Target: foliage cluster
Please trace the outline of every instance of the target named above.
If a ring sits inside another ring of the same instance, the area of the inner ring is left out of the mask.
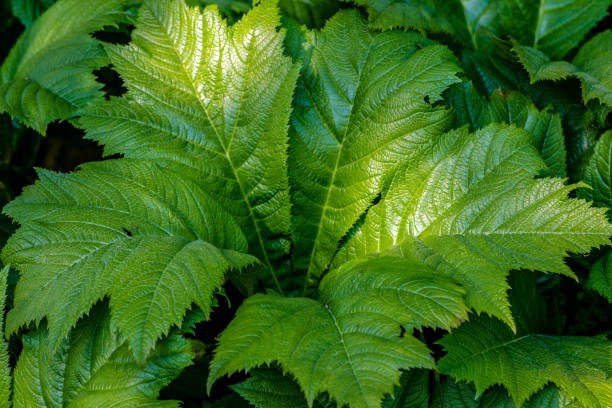
[[[358,0],[342,2],[328,0],[144,0],[3,0],[0,82],[1,271],[0,278],[0,407],[292,407],[409,408],[612,407],[612,253],[610,249],[612,193],[612,33],[607,16],[612,0]]]

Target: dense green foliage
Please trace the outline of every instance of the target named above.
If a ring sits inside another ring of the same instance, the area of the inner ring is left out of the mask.
[[[537,1],[459,0],[259,0],[3,0],[3,62],[0,68],[0,206],[0,267],[0,408],[85,407],[300,407],[335,408],[559,407],[612,408],[612,253],[610,249],[612,194],[612,34],[606,17],[612,0]],[[75,160],[57,153],[71,143],[78,147]]]

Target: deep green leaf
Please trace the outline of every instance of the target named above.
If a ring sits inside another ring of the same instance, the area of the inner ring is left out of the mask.
[[[612,404],[612,366],[611,362],[612,350],[612,342],[602,337],[549,336],[533,334],[517,336],[499,320],[483,316],[473,319],[439,341],[448,353],[439,362],[438,367],[441,372],[451,375],[461,380],[473,381],[479,394],[494,384],[503,384],[508,390],[516,405],[520,406],[533,394],[549,382],[553,382],[572,397],[576,398],[588,408],[604,408]]]
[[[515,44],[514,48],[521,62],[529,73],[532,82],[544,80],[558,80],[573,76],[581,80],[583,98],[585,103],[593,99],[597,99],[612,108],[612,77],[609,73],[612,69],[612,30],[607,30],[596,35],[580,48],[577,54],[570,63],[566,61],[558,61],[539,50],[529,47]]]
[[[450,378],[446,377],[435,383],[430,408],[478,408],[479,406],[478,402],[474,393],[473,386],[464,382],[457,382]]]
[[[393,397],[388,397],[383,401],[382,408],[428,408],[430,400],[429,385],[429,377],[430,371],[423,369],[413,369],[403,373],[400,379],[400,385],[396,387]]]
[[[30,27],[37,18],[41,14],[48,8],[55,3],[55,0],[11,0],[11,8],[12,12],[22,23],[25,27]]]
[[[250,377],[246,380],[238,384],[230,387],[249,402],[253,406],[257,408],[307,408],[306,399],[298,384],[291,379],[283,375],[277,368],[259,368],[250,371]]]
[[[108,61],[104,50],[89,34],[106,26],[114,26],[118,22],[126,18],[125,10],[130,0],[62,0],[54,5],[29,28],[21,36],[0,68],[0,112],[8,112],[12,117],[44,134],[49,123],[55,120],[71,118],[78,109],[93,101],[102,97],[102,85],[96,82],[92,71],[105,65]]]
[[[449,103],[456,108],[456,125],[461,126],[468,123],[473,130],[482,128],[491,123],[498,122],[507,123],[524,129],[531,133],[533,145],[540,153],[548,168],[543,174],[553,176],[566,176],[566,157],[565,140],[560,116],[547,109],[539,111],[529,98],[516,91],[503,91],[499,89],[492,93],[488,102],[479,94],[471,82],[464,82],[452,87],[449,96]]]
[[[523,404],[521,408],[583,408],[584,406],[553,385],[547,385],[540,391],[535,394],[527,401]],[[480,408],[515,408],[516,406],[513,401],[508,395],[507,391],[502,387],[494,387],[480,398]]]
[[[584,172],[583,180],[593,188],[583,189],[580,192],[581,196],[590,201],[595,205],[601,207],[612,208],[612,129],[603,134],[595,146],[590,160]]]
[[[586,287],[595,290],[608,299],[609,302],[612,302],[612,260],[609,258],[612,256],[612,252],[610,252],[594,264],[590,271],[588,279],[586,283]]]
[[[138,364],[122,337],[111,328],[110,316],[105,305],[99,304],[91,311],[90,315],[79,323],[56,353],[47,338],[47,331],[41,328],[23,336],[24,347],[15,370],[15,385],[14,408],[167,408],[180,406],[178,401],[157,401],[159,391],[178,375],[181,370],[191,364],[192,353],[189,343],[176,334],[171,334],[167,339],[160,341],[144,364]]]
[[[4,319],[7,284],[7,280],[9,273],[9,267],[5,266],[0,271],[0,408],[11,408],[11,394],[12,384],[11,369],[9,363],[8,344],[5,340],[4,335]]]

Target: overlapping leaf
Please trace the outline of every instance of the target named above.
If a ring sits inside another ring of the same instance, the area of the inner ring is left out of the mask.
[[[150,1],[142,6],[136,28],[132,34],[133,42],[127,46],[106,46],[109,58],[129,90],[124,97],[97,104],[84,111],[82,122],[89,137],[105,145],[106,155],[121,153],[128,157],[164,162],[204,185],[209,194],[221,200],[223,207],[235,218],[247,237],[250,252],[260,257],[270,272],[274,274],[272,261],[288,252],[289,214],[290,208],[286,161],[288,119],[297,71],[288,57],[282,55],[283,30],[277,31],[279,16],[274,1],[267,1],[256,7],[231,29],[212,6],[202,12],[197,8],[188,8],[183,1]]]
[[[286,370],[292,373],[303,390],[310,406],[319,392],[327,391],[340,405],[349,404],[352,408],[379,407],[384,393],[391,393],[400,376],[399,368],[434,367],[427,347],[410,335],[412,328],[424,326],[449,328],[458,324],[466,315],[462,289],[424,264],[406,259],[382,257],[351,262],[327,275],[320,284],[320,300],[305,298],[285,298],[274,294],[256,295],[246,300],[237,313],[236,317],[222,334],[212,362],[208,384],[209,388],[222,375],[276,361]]]
[[[7,332],[13,333],[21,326],[33,320],[38,322],[46,316],[49,329],[48,341],[57,346],[75,323],[98,300],[109,294],[113,325],[126,335],[139,361],[143,361],[157,339],[173,325],[179,325],[186,310],[194,303],[209,315],[212,295],[224,281],[225,272],[232,268],[240,269],[255,259],[238,251],[246,250],[245,238],[231,218],[208,194],[203,187],[168,170],[150,163],[127,159],[86,164],[81,171],[70,174],[60,174],[39,170],[40,181],[26,189],[22,195],[5,207],[5,212],[23,225],[12,237],[2,251],[2,259],[20,270],[22,275],[15,292],[15,306],[7,316]]]
[[[584,252],[595,246],[607,244],[611,229],[605,217],[603,209],[591,208],[585,201],[567,198],[568,193],[578,186],[566,186],[561,179],[533,179],[545,165],[533,145],[532,137],[524,130],[504,125],[493,124],[469,136],[465,128],[440,136],[432,149],[423,153],[417,161],[411,162],[394,179],[378,204],[370,209],[364,222],[335,258],[334,265],[340,265],[349,259],[384,250],[402,244],[392,251],[401,256],[416,257],[464,283],[467,290],[468,303],[478,311],[490,313],[513,325],[506,297],[506,275],[510,269],[529,269],[554,272],[575,276],[564,262],[567,252]]]
[[[178,335],[173,334],[158,343],[155,350],[142,365],[136,362],[124,338],[112,330],[110,316],[105,305],[100,304],[93,309],[88,317],[79,323],[57,352],[51,346],[45,329],[41,328],[23,337],[24,347],[15,370],[14,408],[149,408],[170,408],[179,406],[179,401],[157,401],[159,391],[177,376],[183,368],[191,364],[192,354],[190,344]]]
[[[451,119],[450,112],[442,107],[433,107],[429,105],[441,100],[440,93],[459,79],[455,76],[459,69],[450,50],[423,38],[416,33],[394,32],[375,34],[368,31],[366,23],[356,11],[342,11],[335,15],[321,32],[308,33],[304,65],[297,87],[290,131],[290,174],[293,208],[292,234],[296,244],[293,251],[295,268],[307,271],[307,276],[318,277],[328,265],[340,240],[380,192],[397,167],[410,157],[416,157],[435,135],[446,129]]]
[[[560,61],[536,49],[516,44],[514,48],[521,62],[529,73],[532,82],[544,80],[557,80],[569,77],[576,77],[580,79],[582,86],[582,94],[585,103],[593,99],[597,99],[612,109],[612,80],[610,74],[612,67],[612,30],[607,30],[596,35],[580,48],[577,54],[570,63],[566,61]]]
[[[453,86],[449,95],[449,103],[456,108],[456,127],[469,123],[471,130],[480,129],[491,123],[499,122],[511,124],[524,129],[531,133],[534,146],[538,149],[548,169],[543,173],[547,175],[566,176],[566,156],[565,141],[560,116],[547,109],[539,111],[529,98],[516,91],[503,91],[499,89],[492,93],[489,102],[479,94],[470,81]]]
[[[482,316],[471,320],[440,341],[448,353],[439,362],[438,366],[441,371],[462,380],[473,381],[479,394],[494,384],[503,384],[508,390],[518,407],[533,394],[549,382],[553,382],[568,394],[590,408],[601,408],[610,406],[612,393],[612,343],[603,337],[548,336],[533,334],[517,336],[499,320]]]
[[[433,33],[445,33],[453,35],[467,46],[479,48],[480,44],[478,38],[481,34],[501,37],[512,35],[522,44],[538,49],[554,58],[562,58],[572,49],[576,47],[597,22],[606,16],[608,7],[612,4],[611,0],[579,0],[575,1],[555,0],[524,0],[512,1],[478,0],[465,1],[453,0],[354,0],[356,4],[367,5],[371,23],[374,28],[386,30],[397,27],[410,28]]]
[[[126,18],[126,8],[131,2],[127,0],[95,0],[86,2],[79,0],[61,0],[53,6],[30,27],[21,36],[0,68],[0,112],[8,112],[12,117],[44,134],[49,123],[58,119],[66,119],[72,117],[77,109],[102,96],[102,85],[96,82],[92,71],[108,63],[104,50],[90,34],[107,26],[113,26]]]

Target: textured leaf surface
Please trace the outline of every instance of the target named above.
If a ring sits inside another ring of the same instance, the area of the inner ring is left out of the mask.
[[[520,43],[537,49],[554,59],[562,58],[582,41],[590,30],[595,27],[596,23],[607,15],[607,9],[612,4],[612,0],[575,0],[571,1],[561,0],[516,0],[518,1],[500,2],[500,12],[507,28],[507,33],[518,37]]]
[[[515,45],[514,48],[521,62],[529,73],[532,82],[544,80],[558,80],[573,76],[579,78],[581,82],[583,98],[585,103],[593,99],[598,99],[605,104],[612,107],[612,77],[610,73],[612,69],[612,30],[607,30],[596,35],[580,48],[577,54],[570,63],[566,61],[558,61],[540,51],[530,47]]]
[[[432,396],[431,408],[478,408],[479,404],[477,400],[472,386],[462,381],[458,383],[451,378],[446,377],[436,382]]]
[[[198,8],[188,8],[183,1],[147,1],[141,9],[130,46],[106,46],[111,62],[124,81],[128,91],[124,97],[97,104],[84,112],[82,121],[89,137],[104,144],[106,155],[121,153],[129,157],[167,162],[206,187],[210,195],[222,200],[222,205],[237,221],[247,236],[250,252],[260,257],[269,270],[273,270],[272,261],[288,252],[289,215],[290,207],[286,165],[287,129],[292,93],[297,73],[289,58],[282,55],[283,30],[275,30],[280,21],[274,1],[267,1],[256,7],[235,26],[228,28],[214,7],[201,12]]]
[[[92,311],[89,317],[81,321],[56,353],[47,340],[47,332],[42,328],[23,336],[24,348],[20,356],[15,372],[14,408],[109,408],[167,408],[180,406],[178,401],[157,401],[159,391],[178,375],[182,369],[191,364],[192,353],[188,342],[176,334],[170,335],[167,339],[160,341],[144,364],[137,364],[123,339],[111,329],[110,317],[105,306],[97,305]]]
[[[549,169],[544,171],[544,175],[566,176],[566,157],[565,140],[560,116],[547,109],[539,111],[529,98],[516,91],[508,92],[497,90],[492,93],[489,102],[479,94],[471,82],[463,82],[452,87],[449,93],[449,103],[456,108],[456,127],[469,123],[471,130],[480,129],[491,123],[500,122],[510,124],[524,129],[533,135],[532,143],[540,153],[544,161]]]
[[[453,0],[355,0],[355,3],[367,6],[370,19],[370,25],[376,29],[387,30],[399,27],[434,33],[446,33],[455,36],[466,45],[471,46],[475,44],[478,31],[485,29],[492,29],[499,24],[499,8],[496,1],[486,0],[465,1]]]
[[[11,371],[9,363],[8,344],[4,337],[4,318],[7,284],[7,280],[9,272],[9,267],[6,266],[0,270],[0,408],[11,408],[11,396],[12,382]]]
[[[577,186],[566,186],[561,179],[533,179],[544,165],[533,144],[532,138],[525,130],[494,123],[470,136],[464,128],[438,137],[435,144],[396,176],[378,204],[370,209],[364,223],[337,255],[334,265],[339,265],[349,259],[381,251],[400,244],[399,255],[416,257],[453,277],[466,286],[468,303],[478,311],[485,311],[513,325],[506,297],[506,274],[511,269],[529,269],[554,272],[574,276],[563,260],[567,252],[583,253],[593,246],[606,245],[611,230],[602,209],[592,208],[583,200],[568,199],[567,194]]]
[[[377,29],[387,30],[398,27],[409,28],[434,33],[444,33],[451,34],[466,45],[479,48],[479,36],[492,34],[500,38],[511,35],[518,39],[520,43],[541,50],[553,58],[561,58],[580,43],[597,22],[606,16],[608,7],[612,4],[611,0],[518,0],[512,1],[478,0],[463,1],[457,0],[353,0],[358,4],[367,6],[372,26]]]
[[[518,407],[533,394],[549,382],[553,382],[572,397],[576,398],[587,407],[605,407],[610,405],[612,382],[608,380],[612,375],[612,343],[602,337],[584,337],[531,335],[515,336],[509,328],[496,319],[482,316],[469,321],[439,341],[448,353],[437,363],[440,371],[460,379],[474,382],[478,394],[495,384],[504,384]]]
[[[403,373],[400,379],[400,386],[396,387],[393,397],[388,397],[383,401],[382,408],[428,408],[430,399],[429,386],[429,370],[421,369],[413,369]]]
[[[61,0],[53,6],[30,27],[21,36],[0,68],[0,112],[8,112],[12,117],[44,134],[49,123],[58,119],[66,119],[72,116],[77,109],[102,96],[101,90],[102,85],[96,82],[92,71],[105,65],[108,61],[104,50],[89,34],[106,26],[112,26],[126,17],[124,10],[129,0],[95,0],[91,1],[71,0]]]
[[[379,407],[384,394],[392,391],[400,376],[399,368],[417,367],[432,368],[433,362],[428,349],[410,334],[412,328],[421,326],[446,327],[465,319],[466,309],[463,303],[463,290],[446,277],[436,275],[426,265],[403,260],[401,267],[395,260],[381,259],[352,262],[328,274],[321,283],[319,300],[304,298],[284,298],[277,295],[256,295],[246,300],[237,313],[236,317],[222,334],[212,362],[208,384],[209,388],[222,375],[276,361],[295,376],[310,405],[319,392],[327,391],[340,405],[349,404],[352,408]]]
[[[590,201],[593,201],[594,205],[601,207],[612,208],[612,131],[607,131],[601,137],[595,146],[593,153],[584,173],[583,180],[593,188],[587,189],[582,189],[580,192],[581,196]]]
[[[612,251],[594,264],[590,271],[588,279],[586,283],[587,287],[595,290],[608,299],[609,302],[612,302],[612,261],[610,258],[612,255]]]
[[[238,384],[230,387],[257,408],[285,408],[289,407],[300,408],[305,408],[308,406],[303,393],[298,384],[291,379],[283,375],[278,369],[272,368],[260,368],[250,371],[250,378]]]
[[[340,240],[375,198],[398,165],[409,157],[417,155],[433,136],[446,129],[451,119],[450,112],[442,107],[433,108],[429,103],[439,102],[441,92],[459,79],[455,76],[459,69],[450,50],[425,39],[415,33],[395,32],[376,34],[368,32],[366,24],[356,11],[342,11],[335,15],[321,32],[308,33],[309,48],[296,92],[294,112],[291,117],[290,152],[290,174],[293,208],[292,234],[296,242],[293,253],[296,268],[306,270],[308,276],[318,277],[328,265]]]
[[[548,385],[534,395],[520,407],[522,408],[583,408],[584,406],[553,385]],[[480,408],[515,408],[516,406],[513,401],[508,395],[506,390],[501,387],[495,387],[480,398]]]
[[[40,181],[26,189],[22,195],[5,207],[5,212],[23,225],[9,241],[2,252],[3,260],[20,270],[22,275],[15,292],[15,308],[8,313],[7,332],[12,333],[29,321],[39,321],[46,315],[49,329],[48,341],[57,345],[81,316],[99,299],[109,294],[113,322],[127,337],[139,361],[143,361],[156,339],[173,325],[180,325],[183,316],[193,302],[208,315],[213,294],[224,281],[224,273],[231,268],[241,268],[254,261],[253,257],[235,251],[246,250],[245,238],[229,215],[197,184],[174,173],[153,164],[127,159],[85,164],[82,170],[72,174],[61,174],[39,170]]]

